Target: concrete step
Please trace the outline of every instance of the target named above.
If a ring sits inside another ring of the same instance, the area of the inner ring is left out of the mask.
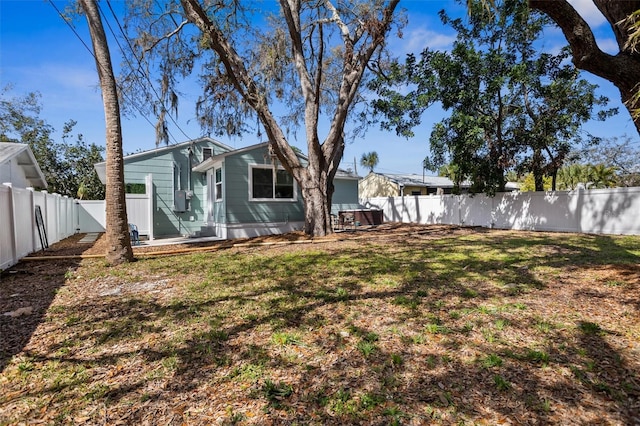
[[[200,230],[195,232],[193,236],[194,237],[198,238],[203,237],[212,237],[216,236],[214,228],[209,226],[202,226]]]

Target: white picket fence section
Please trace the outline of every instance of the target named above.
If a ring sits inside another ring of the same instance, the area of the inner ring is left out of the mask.
[[[0,270],[15,264],[21,258],[33,252],[39,251],[43,248],[36,224],[35,214],[36,206],[40,206],[47,241],[50,245],[76,233],[77,206],[74,199],[56,194],[50,194],[45,191],[37,192],[30,189],[14,188],[8,185],[0,185]]]
[[[621,188],[544,192],[518,192],[500,193],[493,197],[480,194],[472,195],[439,195],[392,197],[380,197],[361,200],[361,204],[369,208],[383,210],[385,221],[424,224],[445,224],[505,229],[608,234],[640,235],[640,186],[630,188]]]

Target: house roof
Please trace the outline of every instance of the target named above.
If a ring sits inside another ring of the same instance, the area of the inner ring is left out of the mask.
[[[371,172],[373,173],[385,177],[391,181],[403,186],[425,187],[434,188],[432,187],[441,188],[453,188],[454,182],[450,179],[445,177],[413,174],[386,174]],[[507,182],[506,189],[511,190],[515,190],[519,188],[518,184],[511,182]],[[471,182],[465,181],[460,184],[460,188],[468,188]]]
[[[450,188],[454,186],[453,181],[448,178],[439,176],[433,176],[413,174],[391,174],[375,173],[374,174],[385,177],[391,181],[402,186],[427,187],[431,187]],[[461,184],[461,186],[469,186],[466,182]]]
[[[131,160],[152,154],[159,154],[176,149],[182,148],[191,144],[203,142],[209,142],[214,144],[227,151],[232,151],[234,148],[208,137],[199,138],[171,145],[162,146],[157,148],[126,155],[123,158],[124,161]],[[94,164],[94,167],[102,183],[106,183],[106,161],[105,161]]]
[[[24,171],[26,179],[28,180],[31,186],[41,188],[47,188],[47,184],[46,179],[39,166],[28,144],[8,142],[0,142],[0,166],[15,158],[18,164]]]
[[[219,161],[230,155],[240,154],[249,151],[259,148],[268,146],[268,142],[261,143],[230,151],[213,156],[202,162],[192,168],[193,171],[204,172],[213,167],[214,163]],[[360,179],[360,177],[354,173],[339,168],[335,176],[342,179]],[[308,161],[308,157],[302,154],[298,154],[299,157],[305,161]]]
[[[175,144],[160,147],[144,151],[137,152],[133,154],[125,155],[123,158],[126,160],[135,159],[135,158],[151,154],[157,154],[183,147],[194,143],[205,142],[209,142],[213,143],[226,150],[232,151],[234,148],[208,137],[199,138]],[[97,163],[95,164],[98,165],[106,164],[106,161],[103,162]]]

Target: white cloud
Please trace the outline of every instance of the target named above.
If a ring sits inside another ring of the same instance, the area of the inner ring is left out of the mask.
[[[434,50],[449,50],[456,38],[456,35],[440,33],[422,28],[418,28],[409,31],[404,36],[398,47],[402,54],[411,53],[419,53],[427,47]]]
[[[70,90],[91,91],[96,91],[99,87],[99,80],[95,68],[83,67],[53,63],[51,64],[44,64],[41,69],[52,83],[62,88]]]
[[[569,0],[569,2],[590,26],[591,28],[595,28],[601,25],[606,22],[605,18],[595,5],[592,0]]]

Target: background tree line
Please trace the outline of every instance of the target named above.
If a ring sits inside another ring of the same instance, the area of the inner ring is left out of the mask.
[[[105,187],[100,181],[93,165],[103,161],[104,147],[85,141],[83,135],[72,133],[77,121],[69,120],[63,125],[61,141],[56,142],[53,136],[55,129],[40,117],[41,103],[40,95],[36,93],[15,97],[10,96],[10,87],[4,87],[0,100],[0,142],[8,142],[21,143],[29,145],[46,179],[49,192],[80,199],[97,200],[105,199]]]
[[[420,123],[423,113],[437,102],[450,115],[434,126],[429,139],[430,152],[424,161],[425,168],[433,171],[444,170],[457,188],[464,181],[471,181],[471,191],[491,194],[504,190],[508,177],[530,176],[535,190],[544,190],[545,177],[550,179],[552,189],[557,189],[558,174],[577,147],[595,146],[601,141],[583,132],[581,125],[594,118],[604,120],[618,111],[606,108],[609,99],[595,95],[596,86],[581,78],[576,67],[569,63],[570,52],[565,49],[556,54],[541,52],[536,46],[544,28],[552,23],[545,15],[529,9],[526,3],[518,0],[494,1],[492,8],[486,9],[482,2],[469,2],[469,17],[453,19],[444,10],[439,13],[442,23],[456,30],[457,36],[451,51],[436,51],[426,48],[418,55],[409,54],[404,61],[396,61],[369,86],[379,97],[374,103],[375,110],[382,118],[382,127],[403,136],[413,136],[413,128]]]

